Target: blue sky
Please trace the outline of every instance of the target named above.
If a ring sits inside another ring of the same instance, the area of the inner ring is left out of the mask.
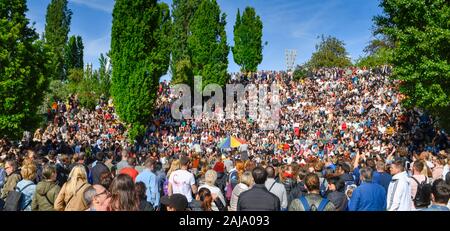
[[[318,41],[317,36],[322,34],[334,36],[344,41],[350,56],[355,59],[363,54],[363,50],[372,37],[371,32],[373,16],[380,14],[381,10],[378,6],[379,0],[217,0],[222,9],[227,15],[227,35],[229,44],[233,46],[233,27],[238,7],[242,10],[247,6],[253,6],[262,19],[264,25],[263,34],[263,42],[267,41],[268,45],[263,50],[263,61],[259,67],[260,70],[286,70],[284,49],[296,49],[298,53],[296,63],[301,64],[308,60],[315,49],[315,45]],[[93,63],[94,68],[98,67],[98,58],[101,53],[105,53],[109,50],[112,21],[112,12],[114,5],[114,0],[69,0],[69,7],[73,12],[70,35],[82,35],[85,46],[85,63]],[[31,22],[35,22],[35,27],[39,33],[44,32],[46,8],[51,0],[28,0],[28,6],[29,10],[27,14]],[[240,69],[234,62],[230,51],[229,62],[229,71],[234,72]],[[162,0],[170,5],[173,0]]]

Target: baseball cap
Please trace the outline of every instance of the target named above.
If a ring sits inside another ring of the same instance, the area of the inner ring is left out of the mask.
[[[182,194],[174,194],[170,196],[165,196],[161,197],[161,203],[164,205],[169,206],[176,209],[176,211],[185,211],[188,205],[188,202],[186,197]]]

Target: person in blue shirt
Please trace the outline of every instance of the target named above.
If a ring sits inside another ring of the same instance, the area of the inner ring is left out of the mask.
[[[373,171],[370,167],[365,167],[360,170],[360,175],[361,185],[354,190],[348,206],[349,211],[382,211],[386,210],[386,192],[384,188],[380,185],[372,182]]]
[[[379,184],[379,185],[383,186],[386,192],[387,193],[390,182],[392,178],[392,177],[389,173],[385,172],[385,163],[382,161],[377,161],[376,168],[378,170],[373,173],[373,183]]]
[[[146,167],[136,178],[136,182],[143,182],[145,185],[147,189],[146,193],[147,197],[147,201],[151,203],[155,209],[159,206],[160,194],[158,184],[158,178],[154,172],[153,172],[155,168],[156,162],[153,158],[148,158],[145,162],[145,167]]]

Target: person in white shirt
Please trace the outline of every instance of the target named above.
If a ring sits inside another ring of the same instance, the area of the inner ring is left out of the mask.
[[[193,200],[192,194],[197,194],[197,188],[195,184],[195,179],[193,174],[188,171],[189,162],[189,158],[185,156],[181,156],[180,161],[181,169],[175,171],[170,174],[168,188],[168,193],[170,197],[173,194],[178,194],[176,193],[182,194],[186,197],[189,203]]]
[[[391,173],[393,176],[388,188],[387,207],[387,211],[410,211],[412,206],[411,203],[411,192],[409,182],[408,175],[405,170],[404,162],[400,160],[392,162]]]

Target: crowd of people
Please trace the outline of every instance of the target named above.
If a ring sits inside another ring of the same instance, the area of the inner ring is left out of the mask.
[[[449,211],[450,183],[450,145],[449,136],[430,115],[419,109],[405,109],[400,102],[406,97],[398,92],[399,82],[390,78],[391,67],[384,66],[372,69],[346,68],[326,68],[313,71],[301,80],[295,80],[290,72],[263,71],[249,74],[237,73],[231,74],[230,83],[254,84],[268,86],[275,82],[279,87],[279,123],[275,129],[261,129],[267,121],[262,118],[250,119],[248,111],[245,118],[217,119],[198,118],[175,120],[171,113],[171,105],[179,96],[170,90],[170,83],[165,81],[160,84],[154,115],[145,135],[135,142],[127,140],[127,128],[115,113],[112,100],[101,99],[95,110],[91,111],[80,107],[76,95],[64,100],[56,100],[47,113],[47,125],[32,134],[25,134],[21,142],[0,139],[0,206],[3,210],[40,211],[254,211],[406,211],[414,210]],[[228,137],[235,137],[244,142],[237,148],[220,148],[218,144]],[[245,104],[251,101],[246,94]]]

